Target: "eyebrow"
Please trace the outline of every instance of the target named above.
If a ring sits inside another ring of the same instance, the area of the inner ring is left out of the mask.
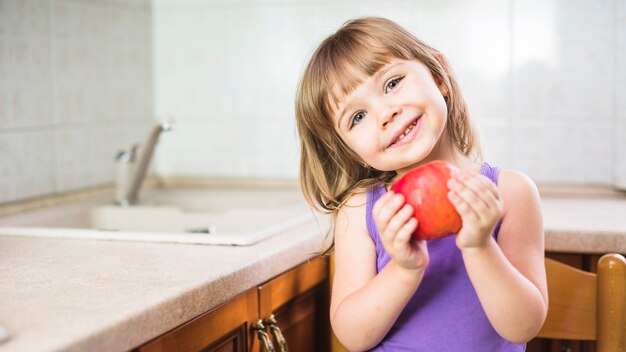
[[[397,62],[382,69],[376,72],[372,77],[376,80],[383,76],[388,72],[394,68],[402,64],[402,62]],[[344,117],[345,113],[347,107],[350,107],[350,104],[346,104],[340,111],[339,119],[338,120],[337,127],[340,128]]]

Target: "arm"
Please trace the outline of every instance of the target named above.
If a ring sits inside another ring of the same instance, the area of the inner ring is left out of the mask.
[[[397,255],[398,251],[393,252],[397,259],[392,259],[380,273],[376,274],[376,254],[375,245],[367,232],[365,220],[365,194],[355,194],[339,212],[335,221],[335,270],[330,310],[331,322],[335,334],[345,347],[351,350],[364,350],[374,347],[383,339],[420,283],[428,260],[424,244],[410,242],[410,235],[415,228],[417,222],[408,220],[413,210],[399,211],[404,203],[402,197],[396,199],[396,203],[383,207],[386,201],[390,201],[393,194],[389,193],[379,199],[374,209],[374,214],[378,213],[377,219],[387,219],[385,228],[390,229],[398,247],[406,251],[403,257]],[[390,223],[392,217],[397,220]],[[415,265],[407,265],[408,261]]]
[[[539,197],[536,187],[528,177],[514,171],[501,171],[498,189],[485,177],[461,173],[456,177],[460,184],[454,192],[457,196],[456,200],[451,199],[461,214],[464,225],[457,238],[457,244],[461,250],[467,271],[489,320],[499,334],[508,340],[519,343],[527,341],[535,336],[544,322],[547,312],[547,291],[544,262],[544,237]],[[502,216],[502,221],[497,244],[491,235],[496,222]]]

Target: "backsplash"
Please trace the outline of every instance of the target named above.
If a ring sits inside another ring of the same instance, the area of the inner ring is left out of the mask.
[[[48,194],[109,184],[113,181],[114,169],[113,159],[117,150],[142,140],[154,122],[152,80],[152,25],[151,4],[149,0],[85,1],[0,0],[0,180],[0,203]]]
[[[0,203],[113,183],[115,151],[143,140],[153,123],[171,116],[177,120],[177,131],[163,135],[155,153],[155,172],[160,176],[256,179],[297,179],[299,155],[293,112],[296,87],[304,65],[318,43],[348,19],[368,15],[392,18],[446,54],[453,64],[474,117],[483,134],[486,160],[502,167],[520,169],[540,183],[626,185],[626,0],[530,0],[443,0],[439,1],[379,0],[0,0]]]
[[[539,0],[526,1],[458,0],[432,1],[376,0],[308,1],[282,0],[231,1],[220,0],[154,0],[155,108],[158,115],[172,114],[178,118],[180,128],[157,152],[158,173],[165,175],[296,178],[298,171],[298,147],[294,124],[293,104],[297,83],[306,61],[318,43],[348,19],[368,15],[387,17],[400,23],[447,55],[454,66],[473,115],[482,131],[486,160],[503,167],[523,170],[538,182],[609,185],[620,177],[626,184],[626,0],[575,1]]]

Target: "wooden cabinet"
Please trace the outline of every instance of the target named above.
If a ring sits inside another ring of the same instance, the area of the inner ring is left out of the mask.
[[[328,257],[316,259],[309,264],[306,263],[264,284],[259,287],[260,316],[267,322],[268,317],[274,315],[291,351],[306,352],[318,352],[329,351],[330,340],[329,309],[329,276]],[[275,344],[276,350],[280,351],[279,345]]]
[[[318,257],[245,292],[227,302],[196,318],[135,349],[136,352],[179,351],[200,351],[223,352],[240,351],[261,352],[266,350],[256,331],[260,323],[264,326],[261,335],[268,336],[276,351],[281,351],[280,345],[281,333],[290,351],[329,351],[330,328],[328,316],[329,294],[328,257]]]

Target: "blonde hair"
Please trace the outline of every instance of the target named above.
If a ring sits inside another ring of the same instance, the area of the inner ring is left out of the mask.
[[[329,213],[335,213],[352,193],[380,182],[389,182],[395,175],[395,171],[379,171],[364,165],[360,159],[342,140],[333,126],[332,114],[337,101],[343,96],[350,94],[364,79],[373,75],[393,58],[419,61],[427,66],[436,82],[447,89],[446,105],[448,110],[447,133],[453,144],[464,155],[481,155],[477,133],[471,121],[468,110],[448,61],[442,53],[426,44],[392,21],[381,18],[366,17],[349,21],[336,32],[324,40],[313,54],[304,72],[298,88],[296,103],[296,122],[301,145],[300,180],[302,190],[307,201],[318,210]]]

